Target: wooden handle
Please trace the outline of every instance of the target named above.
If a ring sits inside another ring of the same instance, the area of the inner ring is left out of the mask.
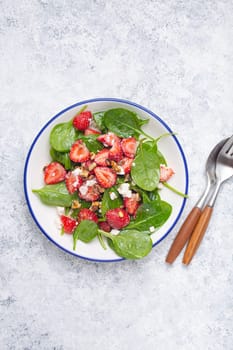
[[[213,209],[212,207],[208,206],[206,206],[202,213],[198,222],[194,230],[190,240],[186,248],[183,259],[183,263],[187,265],[190,263],[198,248],[206,231]]]
[[[201,209],[197,207],[194,207],[187,217],[183,224],[182,225],[174,241],[173,242],[171,247],[166,258],[166,262],[172,264],[176,258],[178,256],[190,237],[193,231],[195,226],[199,219],[201,215]]]

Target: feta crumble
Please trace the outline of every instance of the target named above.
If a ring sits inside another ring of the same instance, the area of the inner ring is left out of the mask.
[[[117,197],[116,193],[112,192],[110,192],[109,196],[110,194],[110,199],[113,200],[117,198]]]
[[[113,229],[109,232],[113,235],[118,235],[120,231],[121,230]]]
[[[149,230],[152,234],[155,230],[155,227],[153,226],[152,225],[149,229]]]
[[[125,183],[121,184],[118,188],[118,192],[124,197],[131,198],[132,196],[132,191],[128,188],[130,187],[129,183]]]
[[[88,187],[92,186],[92,185],[96,184],[96,180],[94,179],[90,180],[87,180],[86,183],[81,186],[80,186],[79,190],[82,195],[86,195],[88,191]]]

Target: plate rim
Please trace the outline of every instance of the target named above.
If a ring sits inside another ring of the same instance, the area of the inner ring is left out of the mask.
[[[62,246],[53,240],[49,235],[42,227],[36,217],[31,206],[28,194],[27,183],[27,173],[29,161],[33,150],[36,143],[40,136],[43,132],[53,121],[66,112],[71,109],[80,105],[85,104],[96,102],[115,102],[127,104],[138,108],[147,113],[160,122],[169,132],[175,141],[177,145],[183,161],[185,173],[185,194],[188,195],[189,183],[189,174],[187,161],[182,147],[179,141],[176,136],[168,125],[156,114],[147,108],[139,104],[126,99],[117,98],[109,97],[99,97],[97,98],[89,99],[78,102],[67,107],[62,110],[55,115],[42,127],[33,140],[30,147],[26,157],[23,174],[24,192],[28,208],[33,219],[40,230],[49,240],[59,248],[65,252],[76,257],[86,260],[94,262],[99,262],[103,263],[110,262],[118,262],[128,260],[124,258],[110,259],[103,260],[101,259],[96,259],[83,256],[72,252]],[[173,229],[177,223],[184,209],[187,199],[188,198],[183,198],[183,201],[177,216],[171,226],[166,232],[158,241],[153,244],[153,248],[154,247],[164,240]]]

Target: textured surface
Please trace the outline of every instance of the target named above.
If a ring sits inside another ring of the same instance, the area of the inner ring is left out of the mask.
[[[233,181],[226,183],[220,194],[209,230],[193,263],[187,268],[182,266],[180,257],[171,268],[164,263],[165,256],[175,235],[176,229],[144,261],[110,264],[95,264],[80,260],[61,252],[40,233],[29,214],[24,198],[22,181],[25,157],[35,135],[50,117],[65,107],[83,99],[95,97],[121,97],[140,103],[157,113],[177,132],[186,153],[190,172],[190,198],[184,216],[197,199],[204,186],[204,162],[210,150],[215,143],[233,132],[233,73],[232,18],[233,4],[232,0],[182,1],[90,1],[2,0],[0,4],[0,64],[1,86],[0,112],[1,124],[1,191],[0,288],[0,350],[29,349],[120,350],[181,349],[230,350],[233,346],[232,312],[233,306],[232,289],[233,214],[232,209]]]

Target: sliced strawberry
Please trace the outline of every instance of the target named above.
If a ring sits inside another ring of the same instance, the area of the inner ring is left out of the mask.
[[[67,173],[65,180],[66,186],[69,192],[70,193],[72,194],[79,189],[80,186],[82,185],[83,181],[80,175],[76,175],[74,174],[76,173],[71,171]]]
[[[89,128],[85,130],[84,133],[85,136],[92,135],[99,135],[102,133],[100,131],[90,128]]]
[[[64,232],[69,233],[69,234],[73,233],[74,230],[77,225],[77,224],[76,220],[73,219],[67,216],[63,215],[60,216],[60,218],[62,223],[63,229],[64,227]]]
[[[109,160],[109,150],[105,148],[106,149],[103,149],[96,154],[95,159],[94,159],[97,164],[101,166],[106,166],[108,165],[106,161],[107,161],[108,158]]]
[[[82,140],[78,140],[71,146],[70,155],[70,159],[74,162],[83,162],[87,161],[90,157],[90,153],[88,149],[85,144],[84,144]]]
[[[83,183],[83,184],[79,189],[79,197],[89,202],[89,201],[92,202],[97,200],[100,196],[99,188],[96,182],[96,180],[87,180],[87,181]]]
[[[107,211],[106,216],[107,221],[109,225],[113,228],[117,229],[121,229],[129,224],[130,220],[130,216],[129,215],[125,210],[120,208],[115,208],[117,209],[111,209]]]
[[[79,223],[84,220],[89,220],[93,221],[97,223],[98,222],[98,218],[96,214],[91,210],[86,208],[82,208],[84,209],[81,209],[78,215],[78,221]]]
[[[166,165],[161,164],[160,167],[160,182],[165,182],[169,180],[172,176],[174,173],[173,169],[165,166]]]
[[[133,159],[132,158],[124,157],[118,164],[123,170],[125,174],[129,174],[130,173],[133,161]]]
[[[66,172],[65,168],[59,163],[57,162],[52,162],[44,168],[44,182],[47,184],[55,184],[60,182],[64,180],[66,176]]]
[[[131,215],[135,215],[136,212],[139,206],[139,202],[140,198],[139,198],[138,194],[134,193],[133,192],[132,197],[124,197],[124,205],[127,212]]]
[[[117,162],[121,160],[123,158],[123,154],[121,146],[121,143],[119,138],[118,138],[114,141],[113,145],[109,151],[109,159],[113,160]]]
[[[107,167],[101,167],[99,166],[94,169],[94,172],[97,180],[101,187],[105,188],[109,188],[115,185],[117,179],[117,175],[115,171]]]
[[[135,154],[136,154],[137,146],[137,142],[135,138],[134,137],[130,137],[128,138],[122,139],[121,144],[122,149],[125,156],[129,158],[134,158]]]
[[[81,130],[85,130],[89,127],[90,123],[90,121],[92,118],[92,113],[89,111],[84,111],[74,117],[73,121],[73,125],[76,129]]]
[[[104,144],[105,147],[109,146],[113,146],[113,145],[115,141],[116,140],[120,140],[114,133],[110,132],[109,133],[100,135],[97,139],[99,141]]]
[[[103,221],[105,222],[100,222],[99,224],[99,228],[104,231],[109,232],[111,231],[111,228],[107,221]]]

